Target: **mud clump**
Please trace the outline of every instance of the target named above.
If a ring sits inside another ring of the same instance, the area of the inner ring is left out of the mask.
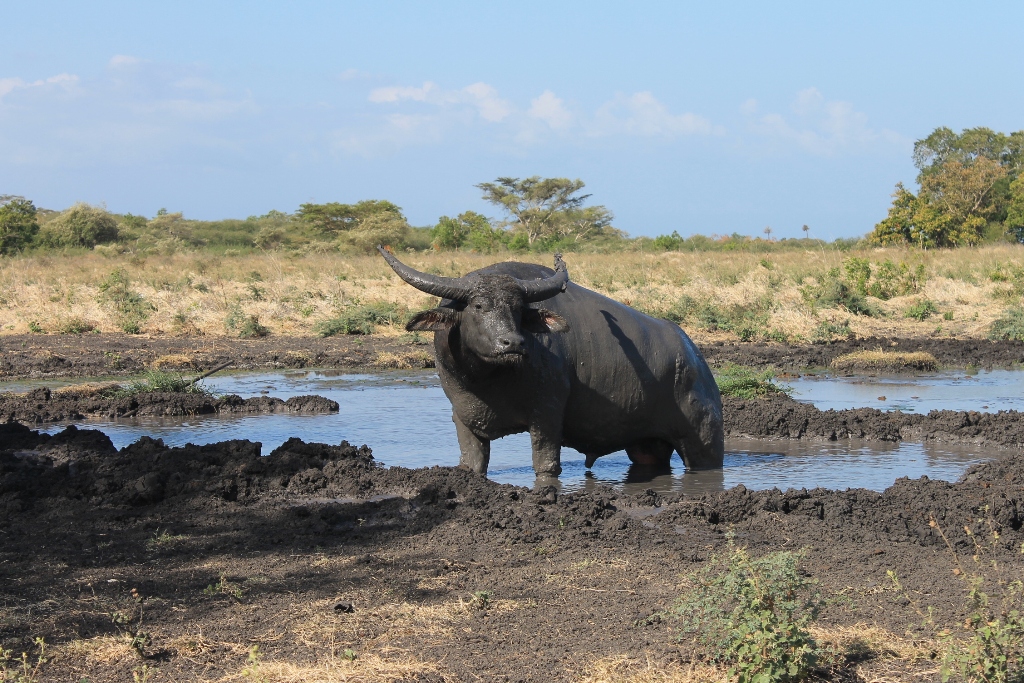
[[[1024,417],[1018,411],[1000,411],[996,413],[983,413],[972,411],[932,411],[926,415],[882,411],[870,408],[822,411],[810,404],[802,403],[787,396],[778,395],[752,399],[722,397],[726,434],[732,436],[747,436],[757,438],[806,438],[830,440],[853,438],[895,442],[907,440],[936,441],[1016,448],[1024,447]]]
[[[208,414],[328,413],[339,411],[339,404],[335,401],[316,395],[297,396],[284,400],[279,398],[263,396],[244,399],[236,395],[217,396],[201,393],[163,392],[146,392],[124,395],[109,391],[78,392],[74,391],[52,391],[44,386],[24,394],[0,393],[0,420],[14,420],[29,424],[83,419],[87,417],[124,418],[143,416],[173,417]]]

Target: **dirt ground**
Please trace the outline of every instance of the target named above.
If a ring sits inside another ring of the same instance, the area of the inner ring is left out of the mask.
[[[246,340],[217,337],[180,337],[109,334],[85,334],[81,335],[0,335],[0,380],[22,378],[126,376],[151,368],[191,371],[207,370],[230,361],[236,369],[364,368],[433,368],[433,347],[426,339],[377,335],[334,337],[273,337]],[[854,351],[879,349],[906,351],[928,351],[945,367],[1001,367],[1024,364],[1024,342],[968,339],[940,339],[923,337],[910,339],[890,338],[853,339],[826,344],[791,345],[774,343],[748,343],[699,338],[695,339],[712,367],[730,363],[790,371],[828,366],[834,358]]]
[[[924,417],[872,410],[824,411],[781,398],[725,401],[727,431],[759,438],[866,439],[930,439],[1002,447],[1002,458],[973,468],[957,483],[901,479],[883,494],[864,490],[749,491],[742,487],[700,497],[627,495],[599,486],[568,494],[503,485],[462,470],[437,467],[412,470],[377,466],[370,449],[289,441],[266,457],[248,440],[171,449],[148,437],[117,452],[102,432],[70,428],[51,437],[14,422],[0,425],[0,647],[35,664],[43,638],[46,660],[25,680],[93,682],[174,681],[694,681],[723,676],[721,670],[699,668],[692,645],[668,611],[688,589],[685,577],[729,550],[730,537],[753,554],[804,549],[802,568],[828,598],[814,635],[844,654],[820,678],[847,681],[938,681],[944,627],[963,637],[970,575],[986,576],[986,587],[1024,574],[1024,432],[1019,413],[936,412]],[[258,368],[289,351],[368,359],[386,348],[366,339],[358,357],[347,340],[298,340],[284,348],[266,339],[207,351],[195,361],[196,369],[238,356]],[[12,374],[89,374],[104,353],[81,337],[49,350],[68,362],[49,366],[5,359]],[[964,361],[983,366],[1018,363],[1013,347],[976,342],[977,350],[962,349]],[[138,368],[182,350],[167,340],[154,340],[131,355]],[[794,368],[822,364],[814,352],[790,351]],[[28,414],[47,408],[41,393],[13,407]],[[758,357],[749,345],[724,348],[718,358]]]

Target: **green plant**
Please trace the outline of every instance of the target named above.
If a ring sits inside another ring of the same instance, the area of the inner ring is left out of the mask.
[[[346,648],[342,654],[342,658],[348,661],[355,661],[357,658],[357,654],[354,650]]]
[[[134,683],[149,683],[151,677],[160,670],[147,664],[142,664],[141,666],[134,668],[132,674]]]
[[[77,317],[58,320],[55,330],[58,334],[80,334],[93,331],[95,327],[94,325]]]
[[[1001,339],[1024,341],[1024,308],[1014,307],[1005,311],[1003,316],[994,321],[991,325],[988,336],[991,340],[1003,340]]]
[[[131,289],[129,276],[122,268],[114,271],[99,284],[100,295],[99,302],[113,309],[118,327],[128,334],[140,334],[142,325],[148,318],[150,313],[157,309],[139,294]]]
[[[250,648],[247,665],[241,672],[242,677],[261,683],[265,683],[267,680],[266,676],[261,672],[261,658],[262,654],[258,645],[254,645]]]
[[[208,585],[203,591],[204,595],[214,596],[221,594],[231,596],[240,602],[244,594],[243,587],[227,579],[225,575],[221,574],[217,583]]]
[[[477,591],[473,593],[469,603],[470,606],[476,609],[485,609],[489,608],[491,595],[489,591]]]
[[[783,683],[805,680],[812,672],[822,653],[807,629],[817,616],[821,600],[814,583],[801,575],[797,568],[799,553],[780,551],[758,558],[752,558],[745,548],[736,547],[730,537],[730,553],[725,557],[715,557],[701,570],[688,577],[690,592],[672,608],[671,614],[682,622],[684,633],[692,634],[699,650],[705,659],[729,664],[729,676],[741,683]]]
[[[726,364],[719,372],[716,379],[720,392],[723,396],[729,396],[746,399],[779,394],[787,395],[792,392],[792,388],[777,385],[774,381],[774,370],[770,368],[760,372],[743,366],[732,364]]]
[[[238,331],[238,336],[243,339],[254,338],[260,338],[268,336],[270,330],[260,323],[258,316],[254,315],[250,315],[240,325]]]
[[[38,334],[44,333],[44,330],[38,322],[33,320],[28,322],[28,328],[31,333]]]
[[[49,661],[46,655],[46,644],[44,638],[36,637],[33,642],[38,651],[34,658],[30,656],[28,652],[22,652],[20,658],[13,657],[12,651],[0,648],[0,682],[19,683],[36,683],[41,680],[39,676],[42,668]]]
[[[919,321],[924,321],[933,314],[940,312],[931,300],[924,298],[916,302],[909,307],[905,313],[905,317],[915,319]]]
[[[142,376],[112,390],[107,394],[113,397],[124,397],[142,393],[162,392],[167,393],[184,393],[209,395],[210,391],[204,387],[201,381],[197,382],[176,373],[157,370],[148,370]]]
[[[841,277],[839,268],[830,269],[817,285],[809,285],[802,288],[801,292],[805,300],[813,306],[819,306],[825,308],[842,308],[854,314],[870,316],[878,315],[877,309],[866,301],[863,294],[859,291],[857,281],[852,285]],[[861,276],[855,272],[856,277]]]
[[[378,302],[364,305],[355,305],[345,308],[334,317],[320,321],[313,327],[319,335],[324,337],[345,334],[372,334],[377,324],[403,324],[407,316],[405,311],[396,304],[388,302]]]
[[[841,322],[835,322],[827,320],[822,320],[816,327],[812,335],[812,341],[818,343],[829,343],[841,339],[847,339],[853,336],[853,332],[849,325],[849,319]]]

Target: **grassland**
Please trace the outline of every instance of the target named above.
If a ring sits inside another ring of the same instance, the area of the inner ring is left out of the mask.
[[[649,313],[678,322],[697,339],[736,338],[745,340],[807,342],[855,336],[873,336],[985,338],[995,322],[1020,307],[1024,288],[1024,246],[1003,244],[983,247],[925,251],[890,248],[844,252],[815,245],[807,250],[770,253],[674,252],[566,255],[571,277],[576,282]],[[402,283],[379,257],[331,255],[288,256],[278,252],[222,257],[199,252],[143,257],[100,253],[96,251],[0,258],[0,333],[91,334],[117,332],[152,335],[242,337],[271,335],[304,336],[332,333],[404,334],[402,323],[408,312],[435,305],[436,300]],[[446,252],[413,252],[402,256],[412,266],[437,275],[456,276],[510,256]],[[550,265],[549,255],[530,254],[513,257]]]

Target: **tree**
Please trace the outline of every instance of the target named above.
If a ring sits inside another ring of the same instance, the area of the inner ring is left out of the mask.
[[[353,204],[344,204],[335,202],[323,204],[305,203],[299,207],[298,216],[311,225],[322,234],[336,236],[357,226],[369,217],[387,214],[394,219],[405,220],[400,207],[386,200],[364,200]]]
[[[438,250],[453,250],[467,247],[473,251],[490,252],[497,248],[502,242],[502,236],[501,231],[495,230],[486,217],[473,211],[467,211],[454,218],[442,216],[431,232],[432,242],[433,247]]]
[[[610,226],[615,217],[611,211],[601,205],[589,206],[591,207],[572,208],[562,212],[558,217],[556,228],[557,233],[561,238],[571,239],[575,242],[580,242],[610,232],[621,234]]]
[[[809,232],[810,228],[807,224],[803,224],[801,228],[805,235],[806,240],[809,236]]]
[[[80,247],[91,248],[97,245],[117,241],[120,236],[117,219],[104,209],[84,203],[78,203],[61,213],[55,218],[41,227],[39,239],[49,247]]]
[[[31,201],[19,196],[3,195],[0,199],[0,255],[8,255],[20,252],[30,245],[40,229],[36,218],[37,210]]]
[[[1011,197],[1007,211],[1007,215],[1005,225],[1009,233],[1013,235],[1018,242],[1024,243],[1024,175],[1020,175],[1010,184],[1010,191]]]
[[[884,245],[915,244],[919,236],[915,231],[914,220],[918,207],[918,201],[916,196],[904,187],[903,183],[897,183],[887,217],[877,224],[869,237],[872,242]]]
[[[524,179],[500,177],[493,183],[482,183],[475,186],[483,191],[483,198],[487,201],[501,207],[509,214],[510,219],[507,224],[515,231],[524,233],[528,244],[532,245],[538,238],[550,236],[556,230],[558,214],[579,208],[590,195],[576,195],[586,185],[581,179],[571,180],[564,178],[544,178],[534,176]]]

